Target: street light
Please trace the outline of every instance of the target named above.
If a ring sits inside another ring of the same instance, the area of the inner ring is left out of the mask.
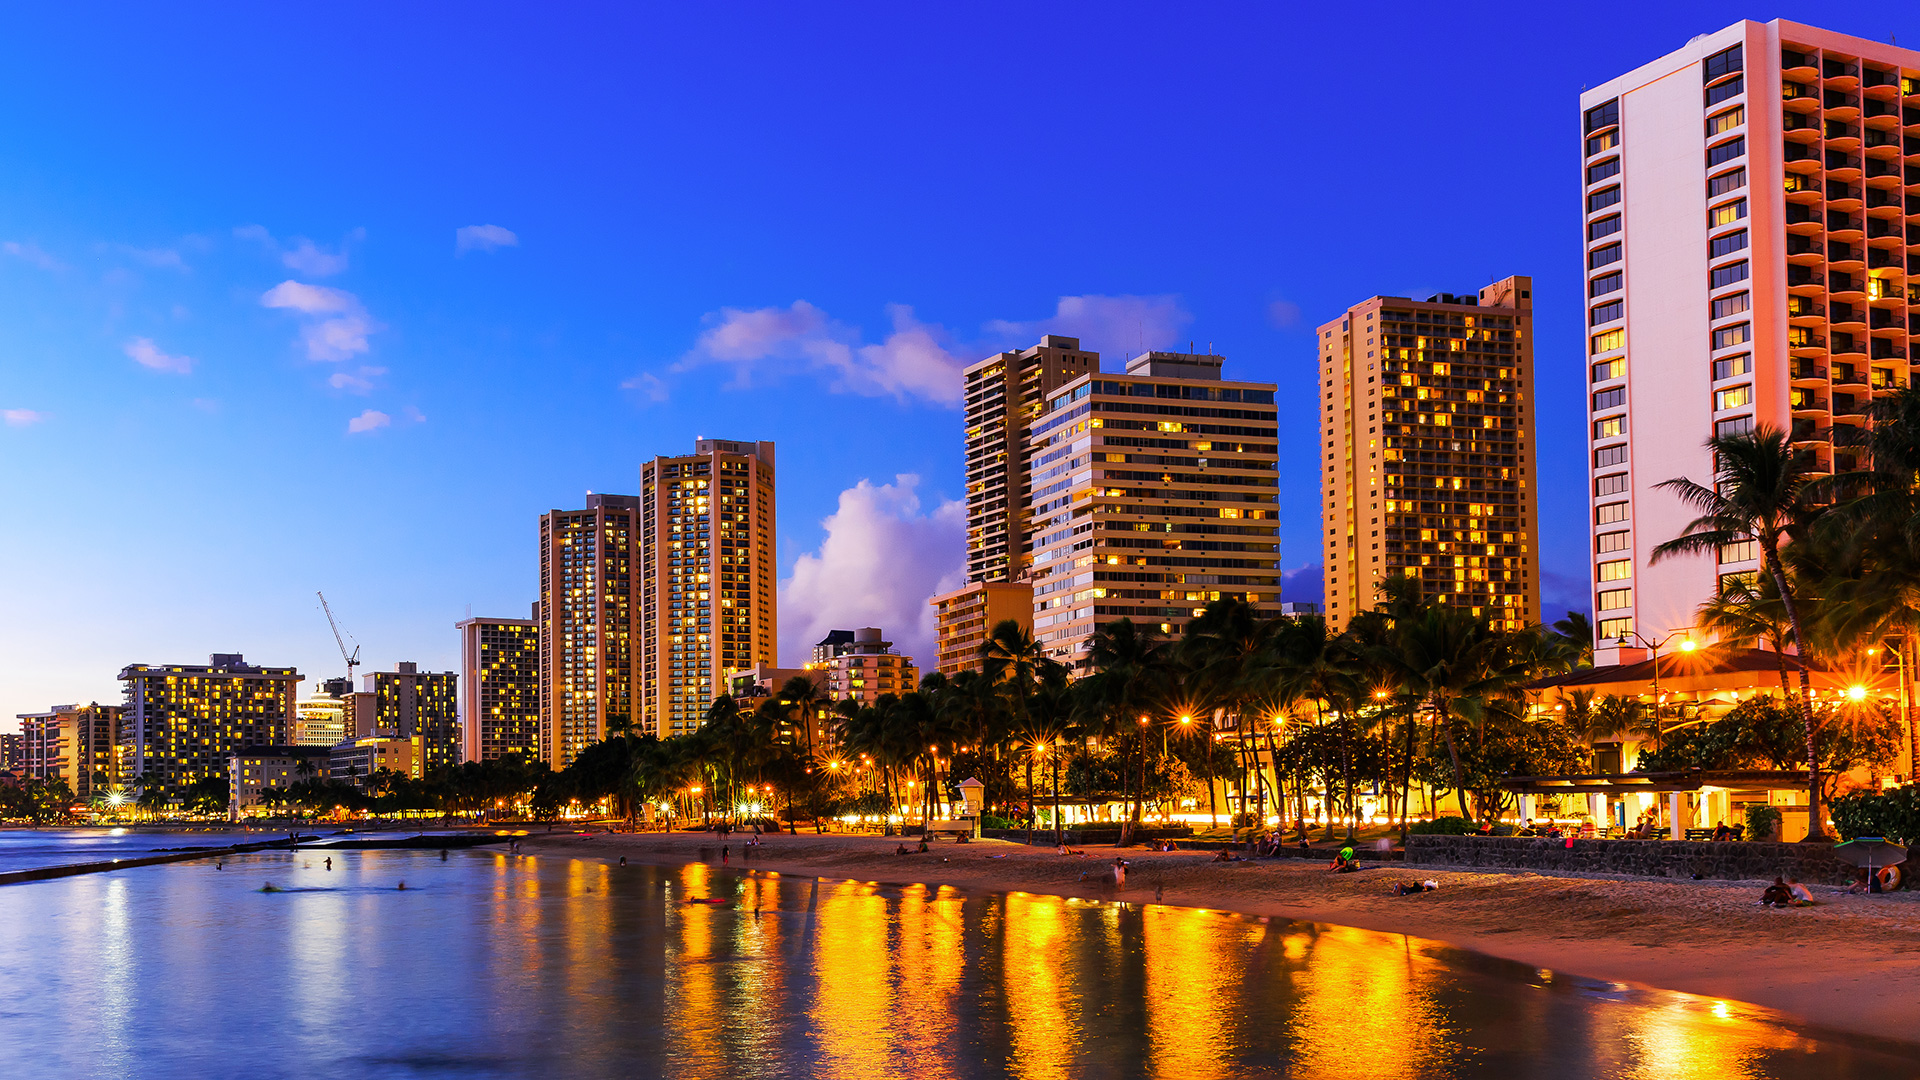
[[[1661,697],[1658,679],[1658,648],[1677,637],[1682,639],[1679,647],[1682,652],[1693,652],[1698,645],[1687,636],[1688,631],[1682,630],[1652,641],[1633,630],[1625,630],[1615,644],[1621,648],[1630,648],[1635,638],[1651,652],[1655,728],[1656,736],[1659,732]]]

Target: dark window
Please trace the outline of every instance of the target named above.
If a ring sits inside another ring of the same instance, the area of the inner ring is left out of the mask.
[[[1623,276],[1621,272],[1616,271],[1593,279],[1590,288],[1590,295],[1596,297],[1618,291],[1623,287]]]
[[[1743,77],[1735,77],[1729,81],[1707,88],[1704,94],[1704,98],[1706,107],[1711,107],[1742,93],[1744,88]]]
[[[1712,198],[1746,186],[1746,169],[1743,167],[1709,178],[1708,196]]]
[[[1753,429],[1754,421],[1750,415],[1716,423],[1716,435],[1723,437],[1740,435],[1750,433]]]
[[[1713,268],[1710,272],[1710,287],[1716,289],[1747,280],[1749,276],[1749,264],[1745,259],[1737,262]]]
[[[1588,167],[1586,174],[1586,182],[1590,185],[1616,175],[1620,172],[1620,159],[1613,158]]]
[[[1620,145],[1620,133],[1617,128],[1586,140],[1586,152],[1589,157],[1615,148]]]
[[[1622,219],[1619,215],[1615,215],[1595,221],[1588,226],[1589,240],[1597,240],[1609,235],[1619,232],[1622,226]]]
[[[1735,45],[1709,57],[1703,63],[1703,81],[1711,82],[1719,78],[1743,71],[1742,54],[1742,44]]]
[[[1741,229],[1714,237],[1710,241],[1710,257],[1718,258],[1746,248],[1748,244],[1747,230]]]
[[[1593,411],[1597,412],[1624,405],[1625,391],[1624,387],[1616,387],[1597,392],[1593,396]]]
[[[1620,201],[1620,189],[1617,185],[1594,193],[1588,196],[1587,203],[1587,211],[1591,213],[1616,204]]]
[[[1585,132],[1589,135],[1600,129],[1617,125],[1619,121],[1619,99],[1615,99],[1585,111]]]
[[[1625,443],[1601,448],[1594,453],[1594,460],[1596,467],[1605,467],[1624,463],[1627,459],[1627,446]]]
[[[1745,140],[1743,135],[1717,146],[1710,147],[1707,151],[1707,166],[1711,168],[1744,155],[1745,151]]]
[[[1628,486],[1626,473],[1620,473],[1597,477],[1595,481],[1595,496],[1603,496],[1625,492]]]
[[[1592,251],[1589,258],[1589,269],[1595,269],[1619,261],[1622,256],[1622,249],[1620,243],[1613,243]]]
[[[1605,304],[1598,305],[1592,309],[1590,324],[1597,325],[1619,319],[1623,314],[1623,301],[1616,300]]]
[[[1735,346],[1747,342],[1750,338],[1750,323],[1741,323],[1733,326],[1717,329],[1712,332],[1712,348],[1716,350]]]

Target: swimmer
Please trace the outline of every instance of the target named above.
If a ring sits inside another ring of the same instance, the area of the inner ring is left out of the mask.
[[[330,872],[332,865],[332,860],[330,856],[325,859],[325,869]]]

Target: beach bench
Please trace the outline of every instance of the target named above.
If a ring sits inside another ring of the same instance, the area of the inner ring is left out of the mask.
[[[1689,841],[1712,841],[1715,830],[1710,828],[1690,828],[1685,831],[1685,839]]]

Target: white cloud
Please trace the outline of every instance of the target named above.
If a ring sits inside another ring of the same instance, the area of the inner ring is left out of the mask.
[[[740,389],[753,384],[755,376],[797,370],[826,374],[831,391],[869,396],[890,396],[902,401],[916,398],[943,405],[959,404],[963,363],[943,345],[944,330],[915,320],[911,307],[889,305],[894,331],[877,344],[862,344],[860,329],[833,322],[825,312],[802,299],[787,308],[725,309],[707,318],[711,326],[699,336],[694,349],[675,365],[675,371],[714,363],[732,368],[734,375],[730,385]]]
[[[169,355],[162,351],[150,338],[134,338],[124,346],[125,354],[148,369],[174,374],[185,375],[190,373],[195,361],[186,355]]]
[[[348,421],[347,430],[349,434],[366,433],[390,426],[391,418],[388,414],[372,409],[368,409]]]
[[[362,395],[370,393],[374,388],[374,379],[389,372],[387,368],[362,366],[354,372],[337,372],[328,378],[328,384],[335,389]]]
[[[409,422],[416,423],[424,423],[427,419],[420,409],[414,406],[410,405],[404,409],[404,416]]]
[[[46,415],[34,410],[17,408],[13,409],[0,410],[0,418],[7,426],[20,427],[29,426],[40,422],[46,419]]]
[[[297,236],[289,238],[291,246],[278,240],[266,228],[256,225],[235,228],[234,235],[239,238],[258,242],[290,269],[307,276],[324,277],[344,272],[349,266],[349,245],[365,238],[365,228],[356,228],[344,236],[337,251],[322,247],[305,237]]]
[[[490,224],[460,227],[456,231],[456,255],[463,255],[470,251],[492,251],[502,247],[516,247],[520,244],[517,234],[503,227]]]
[[[918,475],[900,473],[891,484],[875,485],[867,479],[841,493],[836,511],[822,522],[826,535],[817,551],[800,555],[779,588],[779,637],[788,651],[784,659],[798,666],[810,646],[834,628],[881,627],[901,651],[915,657],[922,670],[930,670],[934,660],[934,615],[927,599],[962,584],[966,510],[958,500],[943,500],[929,512],[922,512]]]
[[[367,335],[378,329],[354,295],[341,290],[287,280],[262,295],[262,306],[293,311],[303,316],[302,334],[309,358],[318,361],[338,362],[368,351]]]
[[[669,388],[665,381],[650,373],[642,373],[623,381],[620,385],[622,389],[636,391],[642,399],[650,403],[664,403],[670,396]]]
[[[1011,347],[1023,347],[1034,344],[1042,334],[1058,334],[1080,338],[1084,349],[1099,351],[1107,358],[1129,358],[1149,350],[1186,346],[1177,336],[1192,318],[1174,295],[1086,295],[1059,297],[1053,316],[1031,321],[994,320],[985,326],[986,332]]]
[[[24,243],[13,241],[0,242],[0,252],[27,262],[43,270],[56,271],[64,268],[63,264],[31,242]]]

